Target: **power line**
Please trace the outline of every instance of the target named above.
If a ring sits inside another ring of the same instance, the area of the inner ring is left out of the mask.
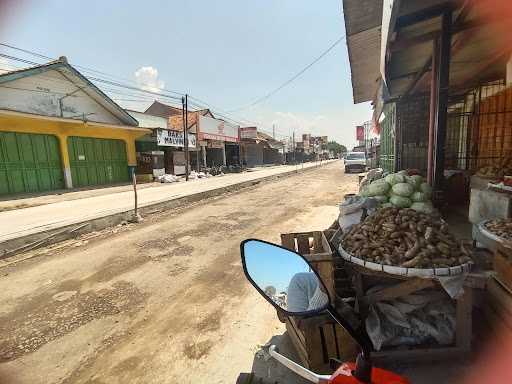
[[[110,93],[141,98],[140,100],[115,98],[120,101],[150,101],[159,98],[174,100],[181,100],[181,97],[177,97],[169,94],[184,95],[183,93],[162,88],[160,92],[155,92],[104,78],[82,75],[93,83],[99,83],[135,91],[143,94],[136,94],[117,91],[101,86],[105,91]],[[246,119],[230,118],[231,113],[214,106],[196,97],[188,96],[190,98],[204,104],[218,116],[226,120],[234,122],[239,125],[254,124],[261,127],[263,124]],[[0,46],[2,46],[41,58],[47,60],[55,60],[54,58],[40,53],[17,47],[4,43],[0,43]],[[119,78],[132,83],[136,83],[134,81],[76,64],[72,64],[76,67],[86,71],[96,73],[113,78]],[[0,56],[13,61],[16,61],[31,65],[43,65],[43,63],[33,61],[1,53]],[[49,79],[66,83],[66,80],[47,77]],[[203,110],[204,106],[197,103],[190,103]],[[278,136],[287,137],[289,136],[278,132]],[[260,131],[270,134],[270,132],[260,128]],[[86,86],[89,88],[94,89],[94,87]],[[144,95],[145,94],[152,96],[148,96]],[[169,103],[167,100],[164,102]]]
[[[229,111],[230,112],[234,112],[249,108],[269,98],[282,89],[294,81],[325,56],[336,46],[346,38],[343,36],[338,39],[332,44],[323,52],[315,59],[296,74],[276,88],[268,93],[249,104]]]
[[[77,64],[73,63],[74,66],[88,72],[96,73],[101,75],[115,79],[118,79],[136,84],[136,82],[132,80],[116,75],[111,74],[91,68]],[[0,42],[0,46],[3,46],[15,50],[28,54],[41,58],[53,61],[57,59],[46,55],[36,52]],[[185,95],[181,92],[166,89],[162,89],[167,92],[176,94],[181,96]],[[35,63],[39,65],[41,63]]]
[[[115,86],[122,87],[141,92],[149,93],[154,96],[169,98],[176,100],[179,100],[180,98],[164,95],[160,92],[153,92],[130,86],[129,85],[116,83],[112,81],[104,79],[85,76],[90,80],[94,82],[98,82]],[[49,56],[26,49],[21,48],[5,43],[0,43],[0,46],[2,46],[28,54],[41,58],[49,60],[56,60]],[[218,115],[225,118],[231,114],[229,112],[215,106],[211,105],[207,102],[198,98],[189,95],[189,98],[196,100],[199,102],[204,104]],[[113,75],[108,73],[76,64],[72,64],[77,67],[89,72],[96,73],[112,78],[117,78],[131,83],[135,83],[134,81],[118,76]],[[183,93],[163,88],[162,91],[183,96]],[[252,121],[244,118],[241,120],[251,124],[258,125],[262,125],[261,123]],[[32,62],[25,59],[23,62],[34,65],[40,65],[40,63]],[[21,61],[22,59],[6,55],[12,60],[16,60]],[[228,117],[230,120],[238,122],[237,120]],[[287,135],[281,134],[283,137]]]
[[[174,96],[164,94],[157,92],[150,91],[145,89],[116,82],[105,79],[95,77],[85,76],[84,77],[93,82],[98,82],[127,89],[145,93],[158,96],[163,96],[177,100],[181,100],[181,98]],[[32,65],[41,65],[41,63],[31,61],[16,57],[0,53],[0,57],[9,58],[7,59],[22,62]]]

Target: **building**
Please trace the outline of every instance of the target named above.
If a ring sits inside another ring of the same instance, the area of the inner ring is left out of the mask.
[[[204,110],[188,111],[188,132],[197,135],[197,151],[192,150],[189,159],[192,168],[228,165],[234,165],[239,163],[239,149],[238,126],[232,124],[221,119],[217,119],[209,109],[202,109]],[[155,100],[152,105],[144,112],[169,118],[169,128],[176,130],[183,130],[183,118],[181,108],[166,105]]]
[[[284,144],[271,136],[257,130],[257,127],[240,127],[240,147],[242,164],[248,167],[253,167],[266,164],[282,164],[283,160]]]
[[[25,69],[0,74],[0,194],[32,193],[68,188],[103,185],[129,181],[136,164],[135,140],[149,131],[138,127],[138,122],[123,109],[68,63],[64,56],[55,61]]]
[[[230,123],[221,119],[217,119],[206,115],[199,115],[198,120],[198,133],[200,144],[204,154],[203,160],[205,166],[232,165],[238,165],[240,161],[239,132],[239,126]]]
[[[353,98],[355,103],[371,101],[374,108],[373,121],[380,134],[380,164],[388,171],[410,168],[416,169],[426,176],[434,188],[434,199],[438,201],[455,196],[458,202],[469,199],[469,185],[473,175],[481,173],[498,178],[512,172],[512,41],[510,31],[512,9],[509,1],[422,1],[418,0],[402,1],[344,0],[343,4],[348,48],[352,77]],[[451,187],[457,179],[462,180],[455,189]]]
[[[151,129],[151,132],[141,137],[136,140],[136,147],[138,163],[137,174],[150,174],[157,176],[164,174],[168,174],[181,175],[185,174],[185,155],[184,148],[185,144],[183,130],[175,130],[169,128],[170,123],[168,118],[150,115],[146,113],[128,110],[130,114],[139,121],[139,126],[145,128]],[[198,151],[196,136],[194,133],[188,133],[188,148],[190,152],[190,157],[194,160],[194,152]],[[158,161],[160,156],[163,161]]]

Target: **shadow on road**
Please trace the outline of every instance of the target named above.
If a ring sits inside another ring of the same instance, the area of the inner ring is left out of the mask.
[[[251,373],[241,373],[239,378],[236,384],[305,384],[310,382],[302,378],[281,364],[261,349],[255,354],[252,366]],[[281,335],[274,335],[266,344],[266,346],[275,345],[280,353],[294,361],[300,363],[298,356],[287,332],[285,332]]]

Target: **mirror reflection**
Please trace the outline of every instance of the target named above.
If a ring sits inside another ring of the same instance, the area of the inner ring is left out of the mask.
[[[324,285],[311,270],[307,262],[301,257],[295,253],[277,246],[256,240],[251,240],[244,243],[244,256],[247,273],[255,283],[275,305],[289,312],[295,313],[318,312],[326,308],[329,301]]]

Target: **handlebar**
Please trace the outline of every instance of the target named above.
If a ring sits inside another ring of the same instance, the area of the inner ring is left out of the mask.
[[[284,356],[277,352],[277,349],[275,345],[271,345],[269,348],[269,354],[275,359],[300,376],[314,383],[321,384],[327,384],[331,376],[329,375],[319,375],[305,368]]]

